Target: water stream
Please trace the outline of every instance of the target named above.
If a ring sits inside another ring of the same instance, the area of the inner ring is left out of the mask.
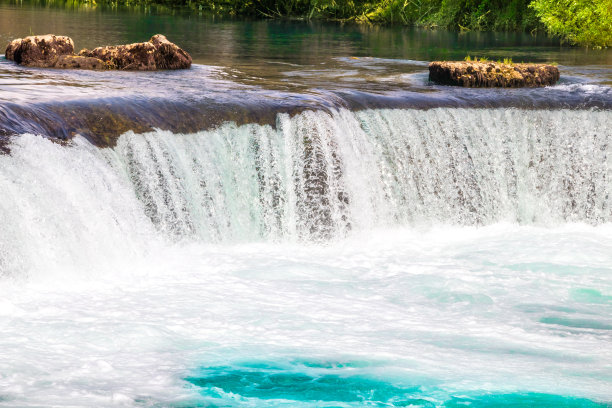
[[[460,407],[607,407],[612,399],[612,52],[560,47],[553,39],[509,34],[464,34],[315,23],[229,20],[162,11],[0,1],[0,41],[28,34],[28,28],[74,36],[78,46],[143,40],[160,31],[193,53],[195,64],[189,71],[146,73],[65,71],[22,68],[0,57],[0,407],[70,406],[201,407]],[[462,58],[466,54],[559,62],[563,78],[558,85],[543,89],[456,89],[428,83],[426,61],[438,58]]]

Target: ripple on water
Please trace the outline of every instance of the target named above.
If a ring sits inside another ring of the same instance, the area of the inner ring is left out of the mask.
[[[600,304],[612,304],[612,296],[602,294],[601,292],[595,289],[587,288],[579,288],[571,290],[570,294],[572,299],[576,301],[581,303]]]
[[[557,316],[550,316],[539,319],[541,323],[554,325],[563,326],[571,328],[586,329],[601,330],[612,330],[612,324],[608,324],[604,322],[596,320],[589,319],[575,318],[569,318]]]

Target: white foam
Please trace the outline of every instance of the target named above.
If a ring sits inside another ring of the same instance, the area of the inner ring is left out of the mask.
[[[566,393],[604,400],[609,397],[611,370],[612,227],[610,223],[610,112],[434,109],[427,111],[306,112],[292,118],[280,115],[276,127],[229,124],[193,135],[175,135],[163,131],[123,135],[115,149],[96,149],[80,138],[64,147],[38,136],[24,135],[13,140],[10,156],[0,156],[0,403],[16,406],[62,406],[165,405],[196,400],[198,391],[181,380],[196,368],[235,360],[304,358],[376,362],[376,368],[363,373],[395,381],[416,381],[451,394],[479,390]]]
[[[574,224],[552,229],[501,224],[484,228],[470,227],[440,228],[425,232],[403,229],[378,231],[325,246],[278,244],[202,245],[172,246],[149,256],[137,280],[129,277],[138,266],[127,259],[122,267],[76,288],[58,284],[37,285],[33,283],[2,292],[3,303],[20,312],[0,314],[0,389],[11,405],[108,406],[114,404],[137,405],[137,401],[152,401],[163,405],[194,399],[198,393],[181,380],[200,366],[223,365],[237,360],[274,361],[287,358],[336,362],[365,361],[374,365],[358,372],[391,381],[418,382],[452,393],[489,389],[496,392],[529,391],[578,395],[598,399],[608,398],[612,361],[610,330],[559,326],[539,321],[548,316],[610,323],[611,303],[591,303],[572,295],[576,290],[593,289],[608,297],[612,294],[610,278],[612,227]]]

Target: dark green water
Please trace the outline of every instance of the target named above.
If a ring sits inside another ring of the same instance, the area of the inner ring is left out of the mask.
[[[485,56],[493,59],[510,57],[517,61],[546,61],[569,65],[612,64],[612,53],[607,50],[588,50],[583,48],[561,47],[556,39],[520,33],[488,33],[474,32],[460,33],[441,30],[418,30],[399,26],[385,27],[351,24],[308,22],[234,20],[197,15],[187,11],[150,8],[126,8],[94,7],[86,5],[75,6],[68,3],[48,3],[2,0],[0,4],[0,41],[31,34],[50,32],[74,37],[77,47],[92,47],[98,45],[142,41],[156,33],[163,33],[190,51],[198,63],[225,63],[258,58],[316,63],[328,58],[350,56],[422,60],[445,59],[463,59],[467,54]]]
[[[296,82],[323,83],[340,80],[350,85],[352,78],[372,73],[344,59],[369,57],[380,59],[411,61],[429,61],[437,59],[463,59],[466,55],[486,57],[490,59],[511,58],[516,62],[556,62],[562,65],[586,67],[587,75],[612,66],[612,50],[592,50],[562,46],[555,39],[521,33],[484,33],[476,32],[460,33],[441,30],[420,30],[403,27],[379,27],[366,25],[307,22],[233,20],[197,15],[187,11],[153,8],[115,8],[64,3],[17,2],[1,0],[0,5],[0,44],[17,37],[49,33],[68,35],[74,39],[77,48],[142,41],[157,33],[162,33],[191,53],[196,63],[219,66],[234,70],[234,75],[246,81],[254,81],[271,86],[275,83],[286,82],[288,76]],[[416,69],[413,65],[392,63],[382,66],[378,60],[378,70],[384,70],[389,74],[411,73]],[[604,72],[605,79],[610,80],[610,74]]]

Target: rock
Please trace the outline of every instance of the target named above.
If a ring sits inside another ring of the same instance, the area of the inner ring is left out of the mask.
[[[5,154],[10,154],[9,142],[9,138],[7,133],[5,133],[1,128],[0,131],[0,155]]]
[[[155,54],[155,61],[158,69],[185,69],[191,67],[192,59],[190,55],[172,42],[168,41],[164,35],[158,34],[152,37],[150,41],[156,48],[157,52]]]
[[[157,69],[154,54],[156,50],[155,46],[150,43],[135,43],[124,45],[98,47],[92,50],[83,49],[79,52],[79,56],[96,58],[105,62],[114,69],[127,70],[133,70],[152,71]]]
[[[67,55],[72,55],[74,51],[74,44],[71,38],[63,36],[58,36],[51,34],[38,36],[31,36],[21,39],[17,39],[10,42],[5,52],[5,58],[12,60],[19,64],[32,67],[54,67],[60,56]]]
[[[97,58],[92,57],[88,57],[73,55],[61,55],[58,59],[54,66],[55,68],[70,69],[78,69],[99,70],[103,70],[111,68],[107,63]]]
[[[558,81],[560,76],[558,68],[552,65],[538,64],[509,64],[492,62],[460,61],[436,61],[429,64],[429,80],[441,84],[468,87],[508,87],[512,88],[525,87],[539,87],[553,85]]]
[[[34,36],[14,40],[10,42],[5,52],[5,57],[22,65],[33,67],[50,67],[68,69],[84,69],[97,70],[110,69],[150,71],[162,69],[186,69],[190,67],[192,62],[191,56],[185,51],[160,34],[154,36],[147,42],[123,45],[99,47],[92,50],[82,49],[78,55],[74,55],[74,43],[69,37],[50,35]]]
[[[136,70],[149,71],[161,69],[185,69],[190,67],[192,62],[191,56],[186,52],[176,45],[167,40],[165,36],[159,34],[152,37],[149,42],[123,45],[98,47],[92,50],[83,49],[79,53],[80,56],[97,58],[107,63],[113,68],[123,70]]]

